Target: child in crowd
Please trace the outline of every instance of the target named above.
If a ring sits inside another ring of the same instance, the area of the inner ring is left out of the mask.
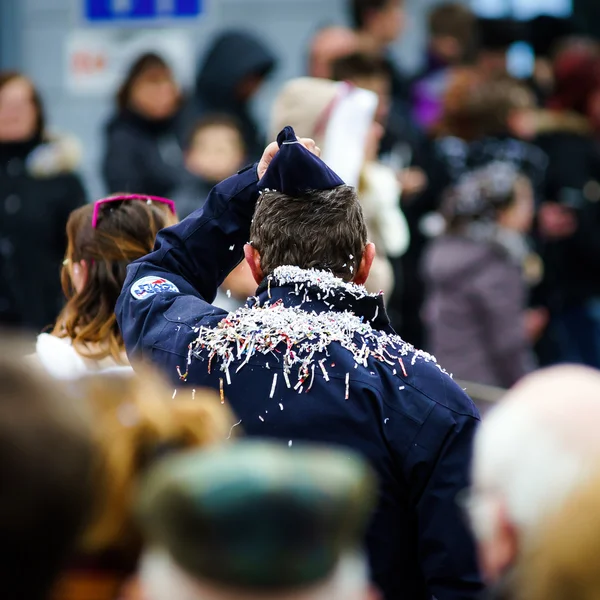
[[[510,387],[534,366],[528,329],[539,331],[538,312],[527,322],[527,286],[542,275],[539,261],[531,256],[526,239],[534,216],[534,203],[531,183],[509,163],[490,163],[489,165],[466,175],[447,193],[442,208],[447,224],[446,233],[433,241],[424,257],[424,276],[426,288],[425,321],[431,350],[456,378],[503,387]]]
[[[190,177],[185,181],[175,193],[174,198],[180,218],[184,218],[202,205],[211,188],[217,183],[236,173],[243,165],[246,158],[246,150],[240,128],[235,119],[229,116],[216,114],[207,116],[198,122],[191,133],[185,154],[185,166]]]
[[[241,130],[235,119],[229,116],[215,114],[206,116],[198,122],[191,135],[185,158],[186,167],[190,177],[177,193],[175,199],[179,216],[183,218],[201,206],[213,186],[236,173],[243,166],[246,159],[246,149]],[[256,284],[245,262],[242,262],[226,279],[215,301],[217,305],[230,310],[235,310],[244,303],[249,296],[253,295],[256,289]]]

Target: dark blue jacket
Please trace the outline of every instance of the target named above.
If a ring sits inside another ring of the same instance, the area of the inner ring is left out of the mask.
[[[221,282],[240,259],[258,195],[256,169],[250,168],[214,187],[204,207],[176,226],[162,231],[158,236],[154,252],[131,265],[116,312],[130,358],[152,360],[176,381],[187,371],[186,384],[222,388],[248,435],[278,438],[286,443],[309,440],[352,447],[367,457],[380,476],[380,501],[367,540],[374,579],[387,599],[418,600],[434,596],[441,600],[475,599],[481,587],[472,540],[455,500],[458,492],[467,487],[472,438],[479,421],[478,412],[469,398],[437,365],[406,345],[402,363],[392,366],[371,358],[366,366],[356,364],[352,353],[332,343],[325,364],[328,381],[318,368],[311,390],[300,393],[284,383],[281,362],[273,355],[256,354],[236,373],[245,356],[229,365],[230,385],[216,358],[211,362],[203,350],[188,363],[188,347],[198,338],[198,327],[214,328],[227,314],[210,304]],[[345,293],[321,299],[311,290],[307,302],[303,293],[297,294],[295,285],[262,285],[250,304],[282,301],[283,305],[317,312],[349,310],[369,321],[377,336],[393,334],[380,297],[355,298]],[[280,375],[272,395],[275,371]]]

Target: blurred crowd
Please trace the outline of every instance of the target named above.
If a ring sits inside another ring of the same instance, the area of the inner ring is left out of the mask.
[[[459,378],[506,388],[534,367],[570,361],[600,367],[600,292],[596,275],[600,257],[596,232],[600,222],[600,159],[597,141],[600,128],[600,51],[597,41],[580,36],[570,21],[542,16],[528,23],[477,18],[465,5],[450,2],[437,5],[429,14],[427,55],[420,73],[406,77],[393,59],[389,48],[403,34],[404,16],[402,1],[354,0],[348,3],[352,26],[330,25],[316,32],[310,44],[306,76],[289,81],[274,99],[270,123],[256,123],[249,104],[278,63],[267,43],[248,32],[227,31],[218,36],[200,60],[195,89],[181,90],[166,59],[148,52],[134,62],[115,96],[114,115],[106,125],[101,170],[108,194],[140,193],[174,200],[179,219],[199,208],[211,187],[259,157],[265,139],[271,139],[283,125],[292,124],[300,135],[314,138],[346,181],[358,188],[378,257],[367,287],[386,291],[391,322],[407,341],[431,351]],[[0,165],[2,218],[0,228],[0,323],[38,333],[53,326],[64,303],[58,275],[67,245],[65,229],[70,212],[90,200],[77,173],[78,141],[66,135],[57,136],[45,121],[42,99],[25,73],[3,73],[0,77]],[[218,300],[223,306],[238,307],[255,289],[246,267],[239,267],[226,282]],[[536,54],[532,77],[517,81],[508,74],[508,51],[520,39],[530,43]],[[351,89],[369,90],[371,98],[347,92]]]
[[[595,600],[600,594],[596,549],[600,548],[600,440],[594,420],[600,409],[600,42],[581,35],[570,21],[542,16],[528,23],[477,18],[463,3],[441,2],[429,14],[427,55],[422,71],[407,78],[390,50],[404,29],[402,0],[348,0],[350,25],[329,25],[313,34],[305,73],[277,90],[268,124],[255,121],[250,102],[277,66],[277,56],[265,41],[246,31],[223,31],[200,59],[195,89],[181,90],[166,59],[151,52],[136,58],[115,96],[113,116],[106,125],[102,166],[107,197],[90,199],[77,172],[81,149],[77,140],[50,127],[36,85],[22,72],[0,72],[0,480],[0,595],[8,600],[481,600]],[[533,73],[526,81],[509,75],[508,52],[519,41],[528,41],[536,52]],[[495,389],[503,397],[482,419],[462,384]],[[177,381],[175,390],[158,373]]]

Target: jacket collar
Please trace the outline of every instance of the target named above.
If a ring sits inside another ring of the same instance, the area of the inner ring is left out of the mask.
[[[349,312],[361,318],[375,329],[392,332],[390,321],[385,309],[383,293],[369,294],[364,286],[346,282],[327,271],[307,269],[291,266],[279,267],[260,284],[256,295],[248,300],[247,306],[263,306],[280,302],[286,307],[293,306],[309,312],[321,313],[329,311],[338,312]]]

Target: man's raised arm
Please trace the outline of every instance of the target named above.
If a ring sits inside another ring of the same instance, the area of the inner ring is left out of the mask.
[[[116,307],[116,315],[129,357],[151,359],[150,352],[165,326],[165,321],[174,317],[184,325],[191,323],[192,314],[195,322],[200,322],[204,316],[213,315],[219,311],[211,305],[222,282],[243,257],[243,247],[248,240],[251,221],[259,194],[258,183],[278,150],[277,142],[268,146],[259,163],[220,183],[212,189],[203,207],[178,224],[159,232],[153,252],[129,265],[125,283]],[[187,344],[178,339],[177,352],[186,352]],[[310,140],[300,140],[307,147],[313,151],[315,143]],[[192,328],[188,327],[191,342]]]

